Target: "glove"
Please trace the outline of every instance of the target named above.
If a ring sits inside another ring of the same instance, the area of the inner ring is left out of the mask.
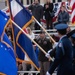
[[[58,44],[56,41],[53,46],[54,49]]]
[[[48,58],[50,58],[50,54],[48,53],[47,52],[45,56]]]
[[[50,58],[50,53],[52,50],[51,48],[46,54],[45,56],[48,58]]]
[[[47,70],[46,75],[51,75]]]
[[[49,53],[53,50],[51,49],[47,52],[47,53],[51,54]]]

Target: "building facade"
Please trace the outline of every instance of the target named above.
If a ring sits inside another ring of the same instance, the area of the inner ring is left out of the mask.
[[[21,0],[19,1],[23,2],[24,5],[28,5],[32,3],[33,2],[35,1],[33,0]],[[68,0],[52,0],[53,3],[58,2],[63,2]],[[46,0],[39,0],[40,4],[44,4]]]
[[[24,5],[28,5],[32,4],[35,0],[18,0]],[[0,9],[3,9],[6,5],[7,7],[7,1],[9,0],[0,0],[0,5],[1,5]],[[60,2],[64,2],[68,0],[52,0],[53,3]],[[40,4],[44,4],[46,0],[39,0]]]

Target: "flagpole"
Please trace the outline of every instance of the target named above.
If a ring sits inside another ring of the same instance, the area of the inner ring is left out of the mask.
[[[35,18],[33,15],[33,18],[36,22],[46,33],[53,42],[53,43],[57,43],[55,41],[50,35],[43,27]]]
[[[19,26],[12,20],[11,21],[12,23],[25,34],[32,42],[36,44],[43,53],[46,54],[46,51],[39,46],[34,40],[30,38],[28,34]],[[50,60],[52,60],[53,62],[53,60],[50,56]]]
[[[14,29],[13,29],[13,26],[12,26],[12,37],[13,37],[13,42],[12,42],[14,47],[14,52],[16,57],[18,55],[16,54],[16,44],[15,44],[15,39],[14,39]],[[9,7],[9,12],[10,12],[10,4],[9,4],[9,1],[7,0],[7,5]],[[11,23],[12,16],[11,13],[10,13],[10,19],[9,20],[10,22],[9,23]],[[12,25],[12,24],[11,24]]]

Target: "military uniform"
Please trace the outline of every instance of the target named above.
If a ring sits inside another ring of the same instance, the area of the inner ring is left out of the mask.
[[[51,57],[55,57],[56,51],[56,47],[54,48],[53,49],[48,51],[48,52]],[[75,33],[75,29],[66,34],[67,37],[69,38],[70,37],[72,36],[72,39],[73,38],[75,37],[73,36],[72,35]]]
[[[50,73],[50,75],[54,72],[55,69],[57,68],[57,75],[72,75],[72,59],[73,59],[73,48],[72,47],[71,41],[68,38],[66,35],[63,35],[61,33],[62,37],[60,39],[56,48],[56,54],[55,54],[55,59],[53,63],[50,67],[48,72]],[[62,33],[61,30],[64,32],[67,29],[68,26],[65,24],[58,25],[54,27],[57,29],[57,31]],[[65,33],[66,34],[66,33]],[[58,68],[57,67],[58,67]]]
[[[73,75],[75,75],[75,42],[74,44],[75,40],[75,35],[74,33],[71,37],[73,45]]]
[[[41,67],[40,74],[41,75],[45,75],[47,70],[48,70],[50,63],[49,59],[45,57],[45,55],[40,49],[39,52],[39,62]],[[50,49],[52,49],[52,44],[49,39],[48,40],[45,36],[44,38],[41,38],[37,39],[37,42],[46,52]],[[42,31],[40,35],[43,34],[44,34]]]

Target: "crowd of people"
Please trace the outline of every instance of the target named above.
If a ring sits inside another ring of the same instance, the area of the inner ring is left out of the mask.
[[[36,1],[32,3],[28,8],[28,9],[31,13],[37,20],[40,24],[43,19],[43,16],[45,18],[46,22],[46,29],[53,29],[56,24],[63,23],[67,24],[69,21],[69,17],[70,17],[68,12],[67,12],[66,8],[64,4],[61,6],[60,11],[58,15],[56,23],[51,22],[53,21],[53,17],[55,16],[54,4],[50,1],[52,0],[46,0],[45,4],[43,5],[45,6],[40,5],[38,0],[34,0]],[[36,23],[34,23],[30,24],[32,25],[32,28],[33,26],[35,30],[40,30],[40,29],[39,25],[34,21],[32,21]]]
[[[36,38],[35,33],[32,32],[30,28],[31,27],[27,27],[27,31],[30,37],[36,41],[46,52],[49,52],[45,55],[41,50],[38,49],[38,51],[36,51],[37,57],[41,68],[40,71],[40,75],[50,75],[54,72],[55,68],[59,66],[58,70],[57,71],[58,75],[68,75],[66,74],[71,75],[73,73],[75,74],[73,70],[72,72],[72,65],[74,69],[75,67],[74,68],[75,64],[75,49],[74,51],[75,45],[75,41],[74,43],[75,38],[75,34],[72,35],[71,38],[70,35],[68,35],[69,32],[71,31],[67,24],[62,24],[64,23],[60,24],[59,24],[54,27],[56,28],[58,33],[59,33],[58,35],[58,39],[57,37],[55,38],[58,43],[58,47],[57,45],[55,49],[53,48],[53,44],[49,38],[47,38],[44,31],[41,31],[39,35],[38,35]],[[36,70],[33,65],[23,62],[24,63],[20,63],[18,66],[18,70],[25,71],[34,71]],[[9,30],[11,30],[11,26],[9,24],[7,28],[6,27],[6,32],[10,40],[11,40],[10,38],[12,34],[10,33],[13,33]],[[49,58],[50,56],[55,58],[54,62],[50,61],[49,62]],[[35,51],[36,45],[33,44],[33,47]],[[71,40],[67,39],[70,37],[70,39]],[[27,75],[26,73],[25,75]],[[66,35],[67,33],[67,36]]]
[[[54,17],[54,12],[53,7],[54,9],[53,2],[52,4],[51,0],[46,0],[46,4],[45,2],[44,6],[40,5],[38,0],[35,0],[35,2],[31,4],[28,8],[28,9],[31,13],[38,21],[40,24],[43,18],[43,14],[45,16],[46,24],[46,29],[51,29],[56,28],[58,33],[58,36],[57,37],[53,36],[54,40],[59,43],[58,44],[58,45],[55,46],[55,48],[53,48],[53,44],[50,38],[47,38],[45,32],[39,28],[41,27],[34,21],[33,22],[30,26],[31,27],[27,27],[27,32],[30,38],[31,38],[37,42],[47,53],[46,55],[33,43],[32,42],[33,46],[33,50],[34,49],[38,59],[40,67],[40,75],[52,75],[55,69],[57,70],[57,75],[75,75],[74,71],[75,73],[75,34],[71,33],[73,34],[72,36],[68,34],[70,31],[70,29],[67,24],[69,21],[69,15],[67,11],[66,10],[65,6],[63,6],[62,5],[61,10],[58,16],[57,21],[54,25],[52,22],[52,18]],[[30,64],[28,64],[24,62],[20,63],[19,62],[18,69],[18,70],[25,71],[32,71],[36,70],[34,66]],[[13,37],[12,34],[12,27],[10,23],[6,28],[5,32],[6,32],[8,36],[12,43],[13,43],[12,40],[13,42],[12,37]],[[41,30],[40,33],[38,36],[35,36],[35,32],[34,34],[32,30]],[[54,61],[49,61],[50,56],[51,57],[54,58]],[[36,50],[37,47],[37,52]],[[29,74],[24,74],[27,75]]]

